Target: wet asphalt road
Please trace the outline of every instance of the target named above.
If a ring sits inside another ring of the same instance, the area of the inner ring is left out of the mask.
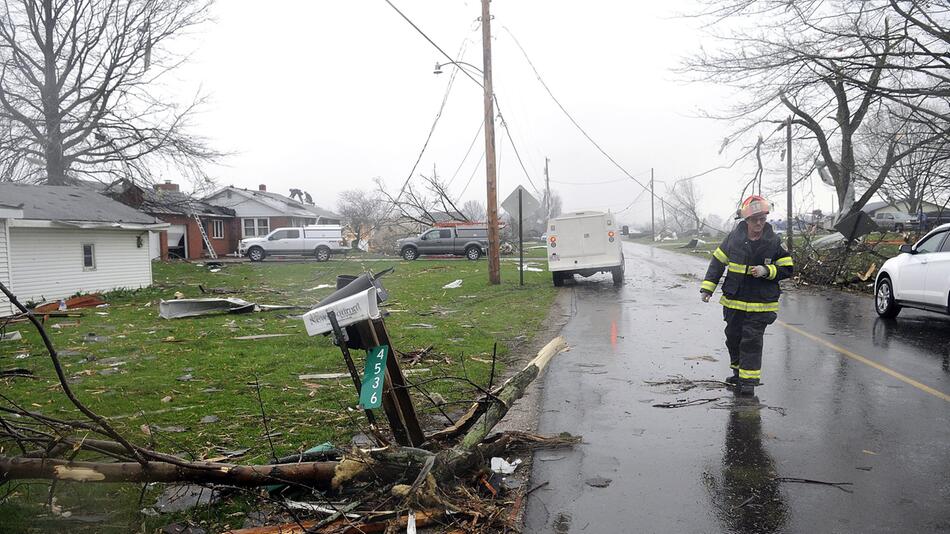
[[[561,289],[571,293],[570,319],[561,332],[573,349],[553,359],[543,386],[539,433],[572,432],[584,436],[584,443],[571,450],[536,452],[530,488],[548,481],[528,498],[526,532],[589,533],[950,532],[950,336],[950,318],[905,309],[894,323],[877,319],[869,297],[830,292],[793,291],[783,294],[778,321],[766,331],[761,386],[752,400],[736,399],[729,390],[648,385],[644,381],[663,381],[678,375],[691,380],[722,379],[729,374],[720,304],[700,302],[698,286],[707,264],[704,260],[626,242],[626,286],[615,289],[606,277],[592,277]],[[787,481],[781,477],[852,483],[844,488]],[[718,399],[709,403],[669,409],[652,405],[700,399]]]

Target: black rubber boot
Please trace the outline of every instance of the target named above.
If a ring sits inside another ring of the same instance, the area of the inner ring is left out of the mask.
[[[759,385],[758,381],[753,379],[740,379],[737,386],[737,394],[741,396],[753,396],[755,386]]]
[[[733,369],[733,375],[723,381],[731,387],[735,387],[739,382],[739,373],[738,369]]]

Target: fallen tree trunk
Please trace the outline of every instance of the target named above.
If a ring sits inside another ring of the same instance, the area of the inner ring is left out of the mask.
[[[381,483],[389,483],[416,477],[420,469],[434,458],[431,471],[437,480],[446,480],[473,467],[487,457],[499,454],[514,444],[518,439],[501,439],[485,441],[491,431],[507,413],[513,403],[523,396],[526,388],[540,373],[555,355],[568,348],[563,338],[557,337],[540,350],[536,357],[498,389],[491,404],[473,424],[459,445],[435,454],[426,450],[407,447],[393,447],[377,449],[336,462],[311,462],[287,464],[244,466],[224,463],[167,461],[127,462],[87,462],[42,458],[0,456],[0,483],[14,479],[45,479],[84,482],[191,482],[243,486],[260,486],[278,483],[288,483],[320,488],[341,488],[355,481],[374,480]],[[98,440],[95,444],[117,449],[123,445]],[[148,451],[152,456],[171,457]]]
[[[328,488],[338,462],[315,462],[292,464],[242,466],[233,464],[196,462],[194,467],[184,467],[163,462],[149,462],[144,465],[136,462],[120,462],[114,463],[70,461],[55,459],[0,457],[0,482],[16,479],[45,479],[82,482],[192,482],[215,483],[239,486],[258,486],[284,482],[292,482],[320,488]]]

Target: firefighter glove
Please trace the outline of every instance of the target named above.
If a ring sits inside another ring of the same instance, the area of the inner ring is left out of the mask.
[[[703,302],[708,302],[710,299],[711,295],[712,294],[706,291],[701,291],[701,297]]]
[[[759,265],[751,267],[750,273],[753,277],[760,278],[768,276],[768,269],[764,266]]]

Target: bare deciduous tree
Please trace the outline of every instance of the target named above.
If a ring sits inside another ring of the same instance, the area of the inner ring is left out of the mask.
[[[462,213],[469,221],[476,222],[483,222],[487,220],[486,210],[481,202],[474,200],[469,200],[464,203],[462,209]]]
[[[360,243],[367,240],[379,227],[384,221],[386,216],[386,207],[379,197],[362,190],[347,190],[339,194],[337,207],[346,227],[355,236],[351,247],[358,248]]]
[[[930,134],[911,146],[900,146],[898,140],[910,123],[897,123],[895,132],[872,139],[879,144],[867,147],[868,153],[879,154],[872,162],[858,160],[855,146],[869,114],[888,111],[887,106],[911,105],[911,99],[900,99],[901,92],[916,69],[937,72],[923,65],[919,51],[928,44],[919,40],[920,32],[911,33],[908,24],[899,24],[894,0],[849,0],[788,2],[784,0],[706,0],[704,18],[728,31],[716,36],[721,47],[702,52],[685,61],[685,70],[702,80],[726,84],[740,92],[738,103],[721,117],[735,122],[739,126],[726,145],[747,133],[756,133],[767,122],[771,131],[790,114],[796,137],[810,160],[820,159],[828,181],[835,187],[842,216],[861,209],[883,184],[895,164],[919,147],[946,138],[946,124],[932,125]],[[863,193],[855,195],[855,186],[863,183]],[[947,72],[945,60],[938,69]],[[934,61],[930,55],[924,61]]]
[[[667,189],[667,196],[671,205],[674,209],[670,210],[673,221],[679,228],[680,232],[685,232],[695,230],[698,234],[701,230],[703,223],[703,218],[699,211],[698,204],[698,193],[694,181],[686,179],[675,182],[673,186]]]
[[[386,212],[395,214],[395,218],[425,226],[431,226],[446,220],[465,222],[469,221],[450,194],[446,185],[435,176],[430,177],[419,175],[423,185],[419,187],[411,182],[407,183],[401,193],[394,195],[388,191],[380,178],[376,179],[377,193],[380,199],[387,204]]]
[[[0,5],[0,179],[64,185],[79,177],[94,178],[104,181],[119,177],[148,180],[158,167],[173,165],[192,177],[204,177],[200,164],[222,156],[202,139],[188,132],[189,120],[200,99],[180,107],[166,94],[161,94],[157,81],[183,61],[171,46],[176,37],[206,20],[211,0],[11,0]]]

